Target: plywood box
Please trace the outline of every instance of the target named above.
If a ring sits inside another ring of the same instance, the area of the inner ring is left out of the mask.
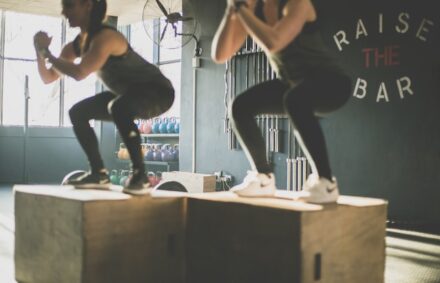
[[[75,190],[69,187],[55,186],[15,186],[15,256],[16,278],[19,283],[145,283],[149,282],[160,283],[248,283],[270,282],[285,283],[383,283],[385,260],[385,224],[387,203],[383,200],[342,196],[337,204],[320,206],[291,200],[292,194],[283,194],[280,198],[262,199],[241,198],[231,193],[178,194],[171,192],[156,192],[154,196],[132,197],[117,191]]]
[[[15,186],[15,215],[16,219],[15,242],[15,259],[16,281],[26,283],[107,283],[184,282],[184,238],[185,198],[171,196],[155,199],[149,196],[141,197],[132,197],[117,191],[75,190],[69,187],[53,186]]]
[[[214,192],[216,188],[216,177],[213,175],[186,172],[176,171],[171,172],[162,172],[162,181],[176,181],[182,184],[186,188],[188,192],[193,193]]]
[[[341,197],[338,204],[316,205],[285,199],[253,199],[239,198],[230,192],[205,194],[191,197],[188,201],[187,244],[187,282],[195,283],[204,282],[217,283],[235,282],[244,283],[267,282],[310,283],[314,282],[337,283],[384,283],[386,202],[378,199],[351,197]]]

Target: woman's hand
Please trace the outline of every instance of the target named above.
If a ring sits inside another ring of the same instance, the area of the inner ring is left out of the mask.
[[[52,39],[52,37],[49,37],[47,33],[42,31],[38,31],[34,36],[34,46],[36,50],[36,51],[47,50],[51,43]]]

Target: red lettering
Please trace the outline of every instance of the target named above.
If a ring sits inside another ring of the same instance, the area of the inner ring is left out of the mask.
[[[400,65],[400,62],[397,57],[399,57],[400,53],[399,55],[398,50],[401,47],[398,45],[394,45],[389,47],[389,65],[391,66],[395,66]]]
[[[395,66],[400,65],[400,61],[397,58],[401,55],[398,51],[400,47],[399,45],[394,45],[390,46],[386,46],[382,49],[378,48],[367,48],[361,49],[364,57],[364,62],[365,68],[369,68],[371,65],[375,67],[386,66],[384,67],[391,66]]]
[[[365,48],[361,51],[364,53],[365,57],[365,67],[368,68],[369,68],[370,64],[370,52],[374,50],[375,49],[369,48]]]

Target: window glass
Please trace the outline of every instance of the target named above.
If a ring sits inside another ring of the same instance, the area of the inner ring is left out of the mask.
[[[33,37],[36,32],[40,31],[44,31],[48,33],[48,35],[52,37],[52,41],[50,48],[53,54],[58,55],[61,49],[61,19],[59,18],[11,12],[5,12],[5,56],[7,57],[27,59],[35,59],[35,51],[33,43]]]
[[[4,76],[3,118],[3,125],[24,125],[25,114],[25,77],[28,76],[28,87],[30,99],[28,100],[29,114],[28,121],[29,125],[38,126],[59,126],[59,81],[46,85],[41,80],[37,72],[36,67],[34,62],[26,62],[6,60],[4,65],[5,69]]]
[[[181,64],[182,63],[178,62],[177,63],[173,63],[169,64],[161,65],[160,68],[163,73],[172,83],[175,90],[175,100],[173,106],[162,116],[173,117],[180,117],[180,97],[181,91],[180,93],[181,85]]]
[[[31,98],[29,101],[29,115],[28,119],[29,125],[38,125],[55,126],[59,125],[59,83],[57,82],[47,85],[42,82],[38,73],[37,67],[35,62],[29,60],[35,60],[35,54],[32,37],[38,31],[43,30],[53,37],[51,47],[52,52],[56,54],[60,53],[61,39],[61,20],[58,18],[43,16],[39,16],[10,12],[5,12],[5,57],[14,59],[5,59],[4,64],[3,103],[3,125],[23,125],[25,117],[24,113],[25,109],[25,77],[28,76],[29,80],[29,94]]]
[[[134,24],[133,23],[130,27],[130,43],[134,50],[138,53],[148,61],[153,63],[153,43],[147,35],[144,29],[142,22]]]

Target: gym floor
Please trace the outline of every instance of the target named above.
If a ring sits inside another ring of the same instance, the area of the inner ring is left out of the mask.
[[[386,262],[385,283],[440,283],[440,235],[436,235],[396,229],[388,229],[386,241]],[[15,283],[13,269],[13,251],[14,227],[13,214],[14,216],[12,186],[4,185],[0,185],[0,283]]]

